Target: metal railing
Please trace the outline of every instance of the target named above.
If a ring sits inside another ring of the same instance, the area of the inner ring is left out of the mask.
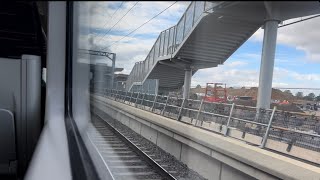
[[[202,14],[211,10],[215,8],[219,8],[223,2],[196,1],[192,1],[176,25],[165,30],[161,32],[146,58],[144,61],[136,62],[131,72],[128,77],[127,84],[128,89],[132,86],[134,82],[140,82],[144,80],[144,79],[152,68],[158,61],[159,57],[171,55],[175,52],[183,41],[188,35],[191,31],[191,30],[201,18],[200,18]]]
[[[128,92],[115,90],[103,89],[105,90],[93,92],[108,98],[120,102],[170,118],[176,120],[184,122],[213,131],[217,132],[225,136],[236,138],[255,144],[264,149],[267,143],[270,139],[287,144],[287,152],[290,152],[292,145],[313,151],[320,152],[320,121],[319,117],[292,112],[288,112],[276,110],[276,106],[272,109],[256,109],[258,108],[233,104],[210,102],[202,100],[185,99],[169,96],[156,95],[144,93]],[[249,136],[259,138],[254,143]]]

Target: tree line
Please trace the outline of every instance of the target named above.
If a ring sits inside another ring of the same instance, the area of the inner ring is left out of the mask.
[[[317,96],[313,93],[309,93],[308,95],[304,96],[303,92],[297,92],[295,95],[297,98],[306,100],[311,101],[320,101],[320,95]],[[289,90],[285,90],[284,92],[292,95],[291,91]]]
[[[311,101],[316,101],[320,102],[320,93],[317,97],[314,93],[309,93],[308,95],[304,96],[303,92],[298,92],[295,94],[295,98],[296,96],[297,98],[306,100]],[[283,92],[289,94],[293,96],[293,95],[290,90],[286,90]],[[201,85],[198,84],[196,87],[197,89],[202,87],[201,86]],[[210,88],[210,85],[209,86]]]

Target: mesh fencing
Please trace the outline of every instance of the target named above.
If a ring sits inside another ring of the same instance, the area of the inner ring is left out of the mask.
[[[129,92],[112,90],[95,90],[94,93],[99,94],[105,97],[134,106],[141,109],[147,110],[160,115],[176,120],[189,119],[191,123],[198,122],[199,121],[201,126],[203,122],[210,123],[220,126],[221,130],[223,126],[229,129],[235,129],[243,133],[243,137],[247,134],[255,135],[263,139],[270,139],[287,144],[287,151],[290,152],[291,148],[294,146],[318,152],[320,152],[320,117],[300,113],[283,111],[268,109],[259,109],[252,107],[239,105],[235,105],[223,103],[210,102],[190,99],[184,99],[171,96],[153,95],[153,94]],[[261,145],[266,146],[261,141]],[[199,124],[195,123],[196,127]],[[227,130],[225,135],[228,135]]]
[[[273,129],[271,129],[269,138],[289,144],[287,151],[290,151],[290,149],[293,145],[315,151],[320,152],[320,135],[319,137],[320,129],[320,121],[319,117],[312,115],[307,115],[299,113],[288,112],[282,111],[277,111],[274,116],[272,124]]]
[[[256,108],[235,105],[233,110],[231,119],[230,124],[231,127],[234,127],[238,129],[243,132],[255,135],[262,137],[265,135],[267,126],[269,122],[271,117],[272,111],[271,109],[267,110],[265,109],[261,109],[257,110]]]

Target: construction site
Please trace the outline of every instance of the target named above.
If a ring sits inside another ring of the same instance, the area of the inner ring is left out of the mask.
[[[228,87],[224,87],[224,85],[219,85],[215,88],[214,86],[207,87],[195,87],[190,89],[190,96],[191,98],[200,100],[204,98],[206,101],[210,101],[210,97],[212,97],[216,94],[217,97],[224,99],[224,102],[234,103],[240,105],[255,107],[257,103],[258,87],[244,87],[240,88]],[[309,114],[315,114],[316,116],[320,116],[318,109],[319,105],[319,102],[315,100],[313,101],[304,99],[303,97],[298,97],[294,95],[288,90],[283,90],[272,88],[271,101],[271,109],[276,105],[278,110],[297,112]],[[220,102],[215,100],[211,98],[211,101],[216,102]]]

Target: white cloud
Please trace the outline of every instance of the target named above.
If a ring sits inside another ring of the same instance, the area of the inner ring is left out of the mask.
[[[124,69],[123,73],[130,73],[131,70],[136,62],[144,60],[149,52],[155,40],[151,39],[150,39],[128,38],[126,41],[121,41],[114,46],[111,46],[109,52],[113,52],[116,53],[116,67],[123,67]],[[105,57],[94,57],[96,60],[96,62],[104,63],[108,62]],[[83,36],[82,38],[85,43],[88,36]],[[120,37],[118,36],[112,36],[110,37],[115,38]]]
[[[320,25],[320,18],[316,18],[305,21],[283,27],[278,29],[277,43],[287,45],[293,47],[306,53],[306,59],[312,61],[316,62],[320,62],[320,50],[319,52],[320,46],[320,37],[319,33]],[[250,39],[250,40],[262,42],[263,40],[263,33],[264,31],[260,28]]]
[[[306,81],[320,81],[320,74],[303,74],[295,73],[291,75],[297,80]]]
[[[308,82],[314,84],[310,86],[307,87],[314,87],[316,82],[316,84],[320,83],[320,74],[312,73],[300,73],[283,68],[275,67],[274,76],[276,76],[276,78],[279,78],[290,77],[297,81]]]
[[[118,42],[124,35],[135,29],[173,3],[172,1],[153,2],[153,1],[140,2],[114,27],[115,23],[137,2],[126,1],[120,9],[115,13],[121,2],[110,1],[112,2],[81,2],[80,5],[80,16],[79,14],[80,26],[88,33],[83,33],[79,38],[79,43],[80,47],[96,49],[104,48],[110,46],[110,47],[103,50],[115,53],[117,54],[116,65],[118,67],[123,67],[124,69],[123,73],[129,73],[133,67],[135,62],[142,61],[145,59],[160,33],[162,31],[176,24],[181,17],[190,2],[191,1],[184,1],[178,2],[156,18],[151,21],[133,34]],[[103,57],[96,57],[96,62],[106,62]],[[105,33],[114,25],[113,33]],[[94,33],[99,30],[100,34]],[[137,34],[141,34],[141,36],[136,36]],[[111,18],[110,18],[113,14],[115,15]]]
[[[236,86],[257,86],[258,84],[258,71],[254,70],[243,70],[236,68],[231,68],[227,66],[218,66],[218,67],[199,70],[193,77],[192,80],[192,86],[197,86],[195,85],[199,84],[203,86],[208,82],[217,82],[226,83],[229,87],[229,85]]]
[[[138,2],[134,8],[133,7],[136,2],[134,1],[129,1],[125,2],[121,8],[115,13],[115,9],[116,10],[120,4],[120,2],[109,2],[88,2],[86,5],[91,13],[89,17],[85,12],[81,19],[82,25],[88,27],[95,29],[99,29],[105,32],[114,26],[113,30],[125,32],[128,32],[136,28],[167,7],[174,2],[169,1],[157,2]],[[185,1],[183,2],[179,2],[174,5],[166,11],[148,24],[147,28],[145,27],[139,29],[139,33],[157,33],[157,34],[166,28],[175,25],[177,19],[180,19],[182,13],[183,13],[189,2]],[[110,6],[115,6],[115,8],[111,9]],[[114,25],[119,21],[119,22],[115,27]],[[132,8],[132,10],[128,13],[127,12]],[[125,17],[124,15],[127,13]]]
[[[192,80],[192,86],[195,86],[199,84],[204,87],[207,82],[220,82],[225,83],[229,86],[242,87],[242,86],[249,87],[255,86],[256,88],[259,84],[259,70],[249,70],[241,68],[231,68],[227,66],[220,66],[218,67],[199,70],[193,77]],[[275,67],[273,74],[273,80],[272,87],[296,87],[300,88],[305,87],[316,87],[315,83],[316,84],[320,84],[320,74],[311,73],[309,74],[299,73],[294,71],[279,67]],[[286,79],[292,79],[289,81]]]
[[[239,61],[233,61],[231,62],[227,62],[223,65],[231,67],[237,67],[249,64],[247,62]]]
[[[247,58],[257,59],[260,59],[261,58],[261,54],[255,53],[244,53],[240,55]]]

